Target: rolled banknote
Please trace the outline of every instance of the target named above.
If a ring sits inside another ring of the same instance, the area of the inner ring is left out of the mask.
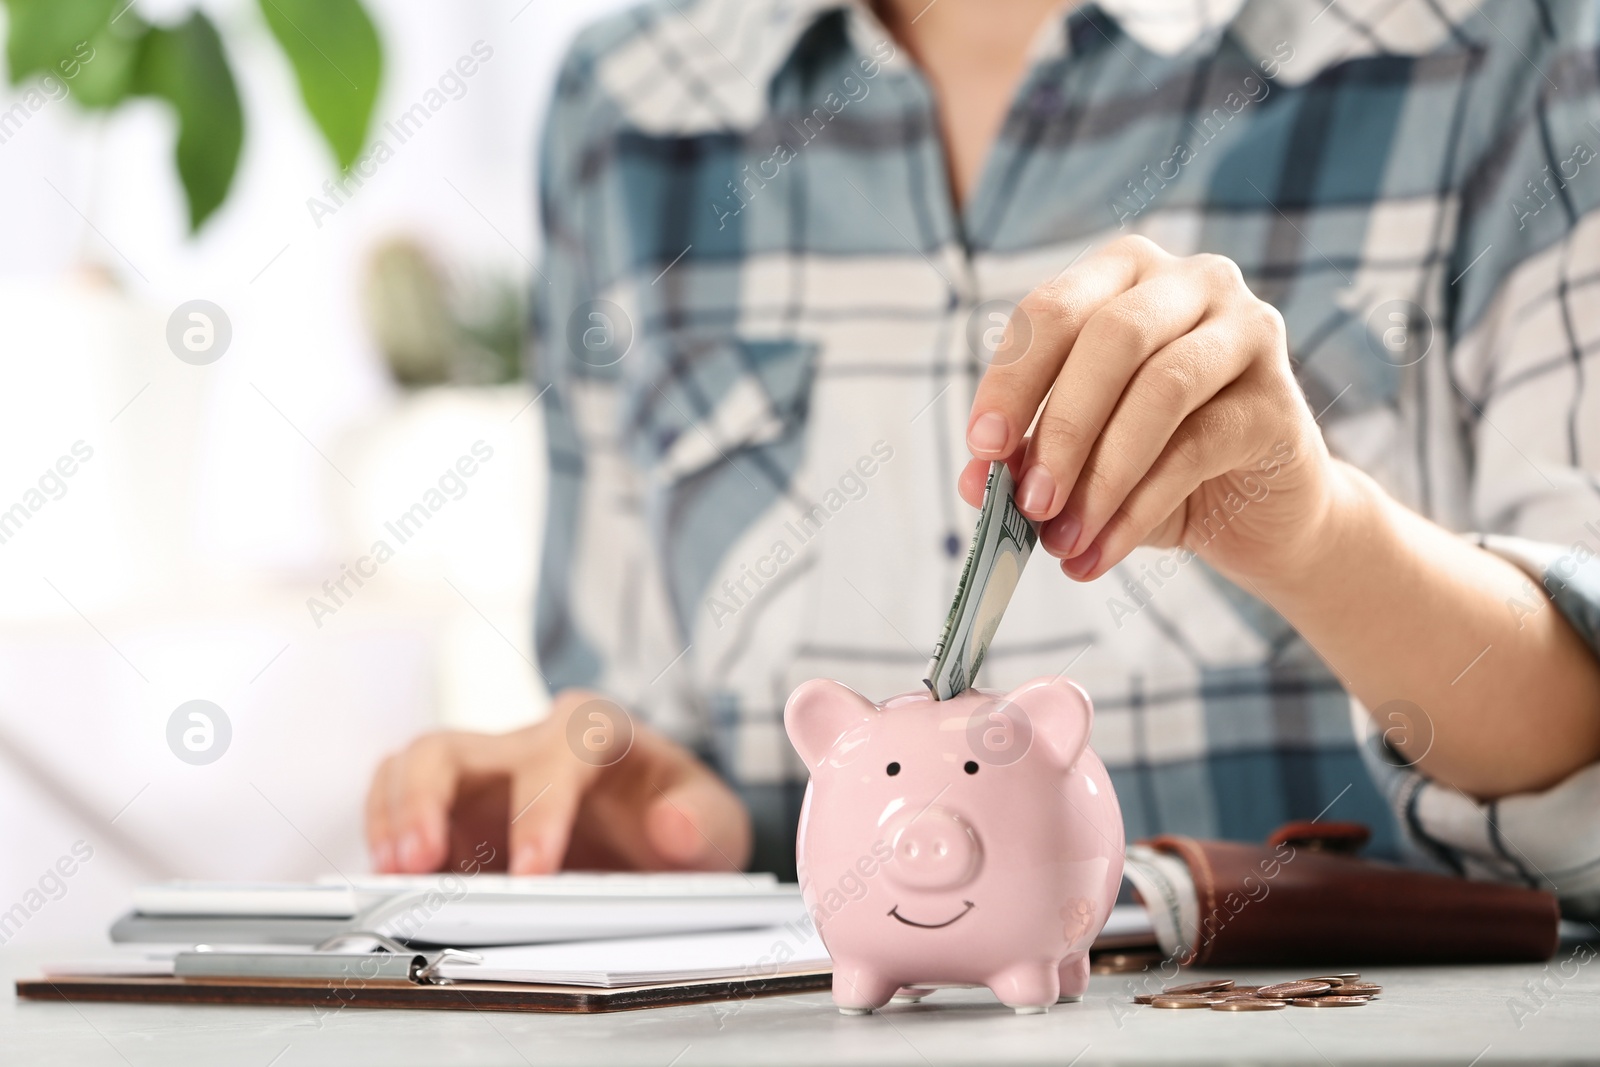
[[[1037,539],[1037,527],[1023,516],[1014,502],[1014,481],[1004,461],[991,464],[983,505],[954,600],[923,680],[937,700],[949,699],[971,687]]]

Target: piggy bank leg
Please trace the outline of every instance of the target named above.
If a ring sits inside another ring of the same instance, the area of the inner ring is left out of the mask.
[[[1059,982],[1060,988],[1058,1002],[1080,1002],[1089,985],[1090,965],[1087,952],[1074,956],[1070,956],[1063,960],[1059,969]]]
[[[861,965],[836,960],[833,973],[832,991],[833,999],[842,1014],[865,1014],[888,1003],[901,984]]]
[[[994,975],[986,984],[1002,1003],[1012,1008],[1019,1014],[1045,1013],[1049,1005],[1056,1003],[1060,989],[1058,965],[1053,961],[1021,961]]]

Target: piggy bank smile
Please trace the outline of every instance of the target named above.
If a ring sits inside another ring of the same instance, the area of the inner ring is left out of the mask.
[[[962,918],[976,906],[971,900],[964,900],[962,910],[952,917],[940,922],[918,922],[899,913],[899,904],[890,909],[889,916],[906,925],[924,929],[938,929],[950,926]]]
[[[971,690],[947,701],[934,701],[923,691],[876,704],[835,681],[809,681],[794,692],[785,709],[785,730],[811,772],[796,842],[802,896],[834,963],[833,995],[841,1011],[857,1014],[883,1006],[902,988],[914,997],[942,985],[984,985],[1018,1012],[1042,1011],[1059,1000],[1079,1000],[1088,982],[1088,948],[1109,914],[1122,874],[1122,823],[1108,775],[1087,744],[1091,713],[1087,697],[1071,682],[1048,678],[1003,695]],[[1068,926],[1061,918],[1069,903],[1081,909],[1083,922]]]

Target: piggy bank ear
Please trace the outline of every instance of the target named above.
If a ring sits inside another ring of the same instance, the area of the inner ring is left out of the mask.
[[[1025,684],[1007,695],[1006,700],[1022,709],[1032,733],[1034,746],[1043,746],[1051,761],[1064,768],[1071,767],[1087,747],[1092,721],[1092,704],[1084,690],[1072,682],[1057,677],[1037,679]]]
[[[840,738],[850,730],[869,721],[869,717],[877,711],[876,705],[865,697],[839,682],[826,679],[814,679],[804,683],[794,690],[787,702],[784,713],[784,724],[790,741],[808,768],[816,768],[824,760]]]

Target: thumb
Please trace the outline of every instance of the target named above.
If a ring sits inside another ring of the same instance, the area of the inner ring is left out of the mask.
[[[709,773],[702,771],[666,788],[654,787],[656,797],[645,812],[644,827],[648,843],[669,867],[692,870],[741,870],[749,860],[751,849],[751,832],[749,816],[742,802],[727,786]]]
[[[982,507],[992,462],[986,459],[971,459],[963,468],[958,478],[958,491],[963,500],[976,509]],[[1014,484],[1019,484],[1022,476],[1021,467],[1032,437],[1025,437],[1015,450],[1006,460]]]

